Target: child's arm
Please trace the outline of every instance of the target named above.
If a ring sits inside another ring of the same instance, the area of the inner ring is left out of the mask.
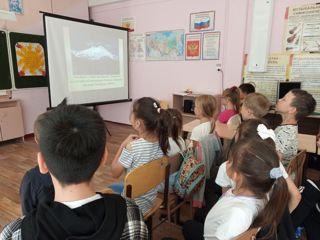
[[[112,174],[114,178],[119,178],[124,171],[126,169],[120,164],[119,159],[124,148],[125,149],[132,150],[131,147],[131,142],[139,137],[136,135],[130,134],[123,142],[120,146],[112,162],[111,167]]]
[[[288,187],[289,197],[289,202],[288,204],[290,214],[298,205],[301,199],[301,195],[298,189],[290,177],[287,173],[284,167],[280,161],[280,167],[282,171],[283,175],[283,176],[285,179]]]

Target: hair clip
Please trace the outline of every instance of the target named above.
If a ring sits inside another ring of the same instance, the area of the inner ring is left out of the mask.
[[[257,127],[257,132],[260,137],[264,140],[268,138],[271,138],[274,142],[276,138],[274,131],[272,129],[268,129],[264,124],[259,124]]]
[[[277,179],[283,176],[283,173],[280,167],[276,167],[278,168],[272,168],[270,171],[270,178],[273,179]]]
[[[156,108],[157,110],[158,107],[156,102],[153,103],[154,108]]]

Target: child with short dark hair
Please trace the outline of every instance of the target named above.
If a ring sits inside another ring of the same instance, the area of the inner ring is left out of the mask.
[[[240,102],[242,102],[247,95],[251,93],[254,93],[255,92],[255,88],[252,84],[248,83],[244,83],[239,86],[240,94]]]
[[[148,97],[145,97],[138,99],[134,102],[130,120],[134,129],[138,132],[138,135],[129,135],[125,141],[121,145],[111,165],[113,176],[118,178],[124,171],[128,172],[144,164],[168,154],[169,144],[170,122],[170,115],[165,109],[161,109],[159,102],[152,98]],[[135,199],[136,202],[143,214],[149,211],[152,207],[157,194],[157,188],[154,188],[145,194]]]
[[[40,204],[37,209],[28,214],[24,218],[20,218],[6,226],[0,235],[0,239],[59,239],[129,239],[133,238],[142,239],[148,239],[148,231],[138,206],[131,199],[125,199],[118,195],[96,193],[92,178],[98,167],[107,161],[106,138],[106,130],[104,121],[97,113],[82,106],[71,105],[69,106],[60,106],[44,114],[41,120],[41,126],[38,159],[39,168],[41,173],[50,173],[55,189],[55,197],[54,202]]]
[[[54,187],[49,173],[45,174],[41,174],[38,165],[26,172],[22,179],[19,191],[21,206],[23,215],[26,215],[35,209],[39,204],[47,202],[52,202],[54,199]],[[36,143],[39,144],[40,139],[41,123],[41,119],[45,117],[45,114],[40,114],[37,118],[34,124],[34,138]]]
[[[306,91],[299,89],[293,89],[287,93],[284,97],[277,102],[276,107],[276,111],[280,114],[282,118],[282,124],[275,129],[275,133],[277,137],[277,141],[276,144],[277,150],[281,155],[281,160],[284,166],[288,167],[291,159],[297,154],[298,146],[298,142],[297,138],[298,132],[298,127],[297,125],[298,121],[310,114],[315,110],[316,102],[312,95]]]

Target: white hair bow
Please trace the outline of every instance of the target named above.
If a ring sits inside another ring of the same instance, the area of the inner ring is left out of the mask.
[[[259,124],[257,128],[257,132],[262,139],[265,140],[265,139],[270,138],[274,141],[275,141],[276,137],[274,131],[272,129],[268,129],[264,124]]]

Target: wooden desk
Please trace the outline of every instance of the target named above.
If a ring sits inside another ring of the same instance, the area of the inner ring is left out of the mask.
[[[298,137],[298,149],[301,150],[306,150],[308,152],[312,153],[316,153],[316,137],[315,135],[301,134],[299,132]]]
[[[228,139],[232,139],[234,135],[236,130],[231,126],[226,124],[222,124],[217,122],[215,127],[215,131],[221,138]],[[197,119],[183,125],[183,131],[186,132],[192,132],[193,128],[199,125],[201,120]]]

